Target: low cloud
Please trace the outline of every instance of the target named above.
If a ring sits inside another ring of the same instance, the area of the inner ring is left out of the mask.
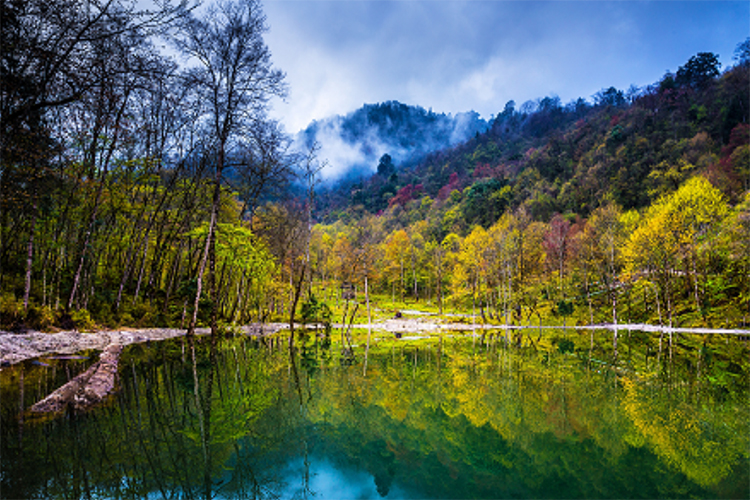
[[[405,151],[387,144],[379,138],[375,129],[370,127],[358,142],[345,139],[342,129],[343,118],[338,116],[329,119],[315,122],[313,128],[299,133],[295,141],[297,148],[303,151],[309,148],[313,141],[317,143],[320,148],[317,154],[318,160],[326,165],[321,176],[326,180],[337,179],[355,170],[360,171],[365,174],[374,172],[380,157],[387,153],[395,157],[403,157]]]
[[[375,172],[380,159],[385,154],[389,154],[396,164],[418,159],[427,153],[455,145],[486,129],[488,125],[476,112],[459,113],[454,116],[434,113],[417,106],[409,106],[393,101],[380,104],[367,105],[344,116],[336,116],[316,121],[296,136],[296,148],[301,151],[309,150],[310,146],[316,142],[319,148],[317,159],[326,165],[322,173],[323,180],[334,180],[347,175],[369,175]]]

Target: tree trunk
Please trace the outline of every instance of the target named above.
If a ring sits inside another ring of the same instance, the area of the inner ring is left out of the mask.
[[[299,298],[301,294],[302,287],[307,269],[306,264],[303,264],[300,274],[299,278],[296,285],[294,289],[294,293],[292,302],[290,305],[290,313],[289,326],[290,330],[289,345],[290,352],[294,346],[294,324],[295,318],[296,308]]]
[[[472,334],[475,335],[476,319],[476,295],[477,281],[476,276],[472,282]]]
[[[52,413],[64,410],[68,405],[72,405],[77,410],[86,409],[93,405],[102,401],[114,389],[119,359],[123,346],[111,344],[101,353],[100,360],[84,372],[77,376],[45,398],[32,406],[30,411],[40,413]]]
[[[209,239],[210,244],[208,249],[209,267],[209,281],[211,297],[211,335],[215,342],[218,331],[218,302],[217,291],[216,268],[216,243],[218,215],[220,203],[220,197],[223,159],[223,147],[217,168],[212,207],[212,222],[213,226],[211,229],[213,237]]]
[[[699,293],[698,276],[696,263],[697,259],[697,255],[693,252],[692,259],[692,270],[694,289],[694,298],[696,305],[696,310],[703,316]]]
[[[27,257],[25,278],[24,297],[24,313],[28,313],[28,308],[30,295],[33,259],[34,241],[35,230],[37,218],[37,203],[35,199],[33,205],[33,210],[30,228],[30,234],[27,249]]]
[[[368,333],[363,372],[363,376],[366,376],[368,359],[371,337],[371,333],[372,325],[370,303],[369,292],[368,279],[365,275],[365,294],[367,307],[368,325]]]
[[[103,185],[103,180],[94,203],[92,214],[89,221],[88,227],[85,234],[78,261],[78,265],[74,275],[73,284],[67,305],[68,310],[72,309],[78,291],[85,262],[87,255],[87,251],[90,245],[91,235],[98,210],[100,196]]]
[[[144,274],[147,261],[149,244],[148,233],[145,238],[145,242],[142,259],[135,291],[133,298],[132,304],[135,305],[137,301],[139,296]]]
[[[404,267],[403,260],[401,260],[400,267],[400,298],[402,305],[404,301]]]
[[[413,283],[413,291],[414,299],[418,302],[418,286],[416,268],[414,252],[412,249],[411,260],[412,273]]]
[[[212,209],[208,232],[202,257],[199,265],[198,274],[196,281],[196,293],[194,302],[192,315],[186,334],[189,337],[193,336],[197,323],[197,316],[203,285],[203,279],[208,258],[210,251],[211,242],[213,236],[216,214]]]

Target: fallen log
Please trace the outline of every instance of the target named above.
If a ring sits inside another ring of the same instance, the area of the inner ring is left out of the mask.
[[[76,411],[85,410],[100,402],[114,389],[119,357],[123,349],[122,345],[113,344],[105,348],[98,361],[81,374],[75,377],[42,400],[34,404],[29,411],[36,413],[53,413],[62,411],[68,407],[72,407]]]

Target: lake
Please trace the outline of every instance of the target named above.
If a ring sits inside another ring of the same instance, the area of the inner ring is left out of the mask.
[[[24,411],[96,360],[96,352],[86,359],[39,359],[0,370],[1,451],[0,498],[566,498],[750,498],[750,343],[733,336],[678,334],[671,338],[657,333],[620,332],[616,345],[611,331],[529,330],[506,334],[501,331],[410,340],[376,339],[366,358],[361,333],[352,355],[343,356],[339,343],[307,338],[291,357],[284,338],[275,341],[241,337],[220,340],[213,346],[208,338],[197,338],[194,350],[185,338],[126,347],[120,362],[118,390],[106,404],[86,413],[39,417]]]

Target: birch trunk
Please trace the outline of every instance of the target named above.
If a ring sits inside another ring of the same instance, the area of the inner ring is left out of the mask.
[[[24,313],[28,313],[28,308],[30,295],[33,259],[34,241],[37,213],[37,203],[35,199],[33,206],[33,212],[31,221],[29,241],[27,248],[27,255],[24,292]]]

